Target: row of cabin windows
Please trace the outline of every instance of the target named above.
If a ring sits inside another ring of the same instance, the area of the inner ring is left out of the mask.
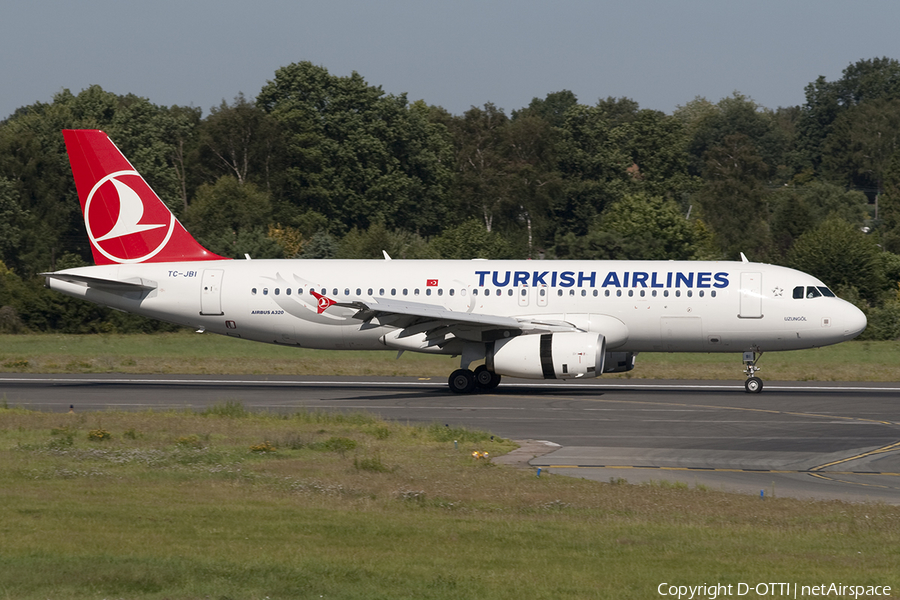
[[[331,296],[338,296],[341,291],[337,288],[332,288]],[[437,296],[443,296],[445,290],[438,288],[435,292]],[[345,288],[342,293],[346,296],[351,295],[351,289]],[[269,295],[269,288],[262,288],[261,295]],[[284,293],[289,296],[292,295],[292,288],[285,288]],[[397,290],[395,287],[390,290],[390,296],[397,296]],[[426,296],[431,296],[433,288],[426,288],[425,293]],[[274,295],[280,295],[282,290],[279,288],[273,288]],[[370,288],[366,291],[369,296],[374,296],[374,288]],[[448,289],[448,296],[454,296],[456,291],[455,289]],[[320,295],[327,295],[329,291],[325,288],[321,288]],[[251,288],[251,294],[256,295],[259,293],[258,288]],[[362,296],[362,288],[356,288],[356,296]],[[385,288],[380,288],[378,296],[385,296]],[[296,294],[301,295],[305,294],[303,288],[298,288]],[[402,289],[402,295],[409,295],[409,289]],[[466,295],[466,289],[461,289],[459,293],[462,297]],[[420,289],[414,289],[413,295],[420,295]],[[477,290],[472,293],[477,295]],[[512,290],[509,294],[512,295]]]
[[[651,297],[657,297],[660,291],[663,297],[669,297],[669,290],[652,290],[638,289],[638,297],[645,297],[649,291]],[[547,293],[547,288],[539,288],[539,296],[544,297]],[[491,288],[486,288],[481,292],[486,296],[490,296],[492,292]],[[434,288],[425,288],[425,296],[431,296]],[[529,288],[520,288],[520,296],[526,296]],[[623,289],[615,289],[616,297],[623,297]],[[636,294],[634,289],[630,289],[626,291],[628,297],[632,297]],[[444,290],[438,287],[435,291],[437,296],[443,296]],[[580,296],[584,297],[588,295],[588,289],[580,289]],[[571,297],[577,296],[576,291],[573,287],[567,294]],[[333,288],[331,296],[339,296],[339,288]],[[292,288],[285,288],[284,293],[288,296],[292,295]],[[557,289],[557,296],[564,296],[565,289]],[[397,289],[393,288],[389,290],[391,296],[397,296]],[[605,297],[611,297],[611,290],[607,289],[603,291]],[[274,288],[273,292],[276,296],[281,294],[281,288]],[[349,297],[351,291],[349,288],[345,288],[342,293]],[[455,288],[447,290],[449,296],[455,296]],[[503,295],[503,290],[494,290],[493,294],[499,296]],[[269,288],[262,288],[262,295],[269,295]],[[403,296],[409,295],[409,289],[405,288],[401,290]],[[681,290],[674,290],[674,297],[681,297]],[[686,290],[686,297],[693,297],[693,290]],[[362,296],[362,288],[356,288],[356,296]],[[513,296],[515,292],[511,288],[507,290],[507,296]],[[592,289],[592,296],[597,297],[600,292],[596,289]],[[328,294],[327,288],[321,288],[320,294],[324,295]],[[417,288],[412,291],[415,296],[419,296],[421,291]],[[698,290],[698,297],[704,297],[706,291]],[[381,297],[385,295],[385,287],[378,290]],[[370,287],[367,291],[369,296],[373,296],[374,289]],[[257,295],[259,290],[253,287],[250,294]],[[304,292],[303,288],[297,288],[297,294],[301,296]],[[458,293],[462,296],[466,296],[466,289],[461,289]],[[472,294],[478,296],[479,288],[472,289]],[[716,297],[716,290],[710,290],[710,297]],[[826,290],[828,295],[835,295],[825,288],[819,288]],[[795,298],[797,297],[797,289],[804,289],[801,287],[794,290]]]
[[[793,289],[793,298],[796,299],[810,298],[827,297],[837,297],[828,287],[822,286],[798,286]]]

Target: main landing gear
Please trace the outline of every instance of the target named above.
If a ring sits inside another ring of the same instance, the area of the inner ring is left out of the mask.
[[[762,391],[763,387],[763,380],[754,374],[761,369],[756,365],[763,352],[748,351],[743,353],[744,372],[747,376],[745,383],[745,391],[748,393],[758,393]]]
[[[491,390],[497,387],[501,381],[501,376],[488,370],[484,365],[480,365],[473,371],[466,369],[459,369],[453,372],[449,377],[448,384],[452,392],[462,394],[473,393],[476,389],[485,390]]]

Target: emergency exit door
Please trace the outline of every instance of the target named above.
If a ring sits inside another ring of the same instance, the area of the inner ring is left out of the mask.
[[[738,316],[741,318],[760,318],[763,316],[761,306],[762,296],[761,273],[741,273],[740,294],[740,308]]]

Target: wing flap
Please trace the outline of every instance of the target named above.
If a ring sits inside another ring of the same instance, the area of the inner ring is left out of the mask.
[[[431,344],[445,343],[448,335],[471,341],[488,341],[514,335],[560,331],[578,331],[577,327],[568,322],[522,318],[516,318],[489,314],[453,311],[440,306],[407,301],[399,301],[386,298],[377,298],[372,302],[354,301],[335,305],[358,310],[354,318],[361,320],[364,328],[375,322],[384,325],[391,325],[401,330],[398,339],[424,333]]]

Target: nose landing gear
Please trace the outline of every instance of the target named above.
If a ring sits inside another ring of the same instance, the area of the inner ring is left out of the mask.
[[[754,374],[761,369],[756,365],[763,352],[748,351],[743,353],[744,372],[747,376],[745,383],[745,391],[748,393],[758,393],[762,391],[763,387],[763,380]]]

